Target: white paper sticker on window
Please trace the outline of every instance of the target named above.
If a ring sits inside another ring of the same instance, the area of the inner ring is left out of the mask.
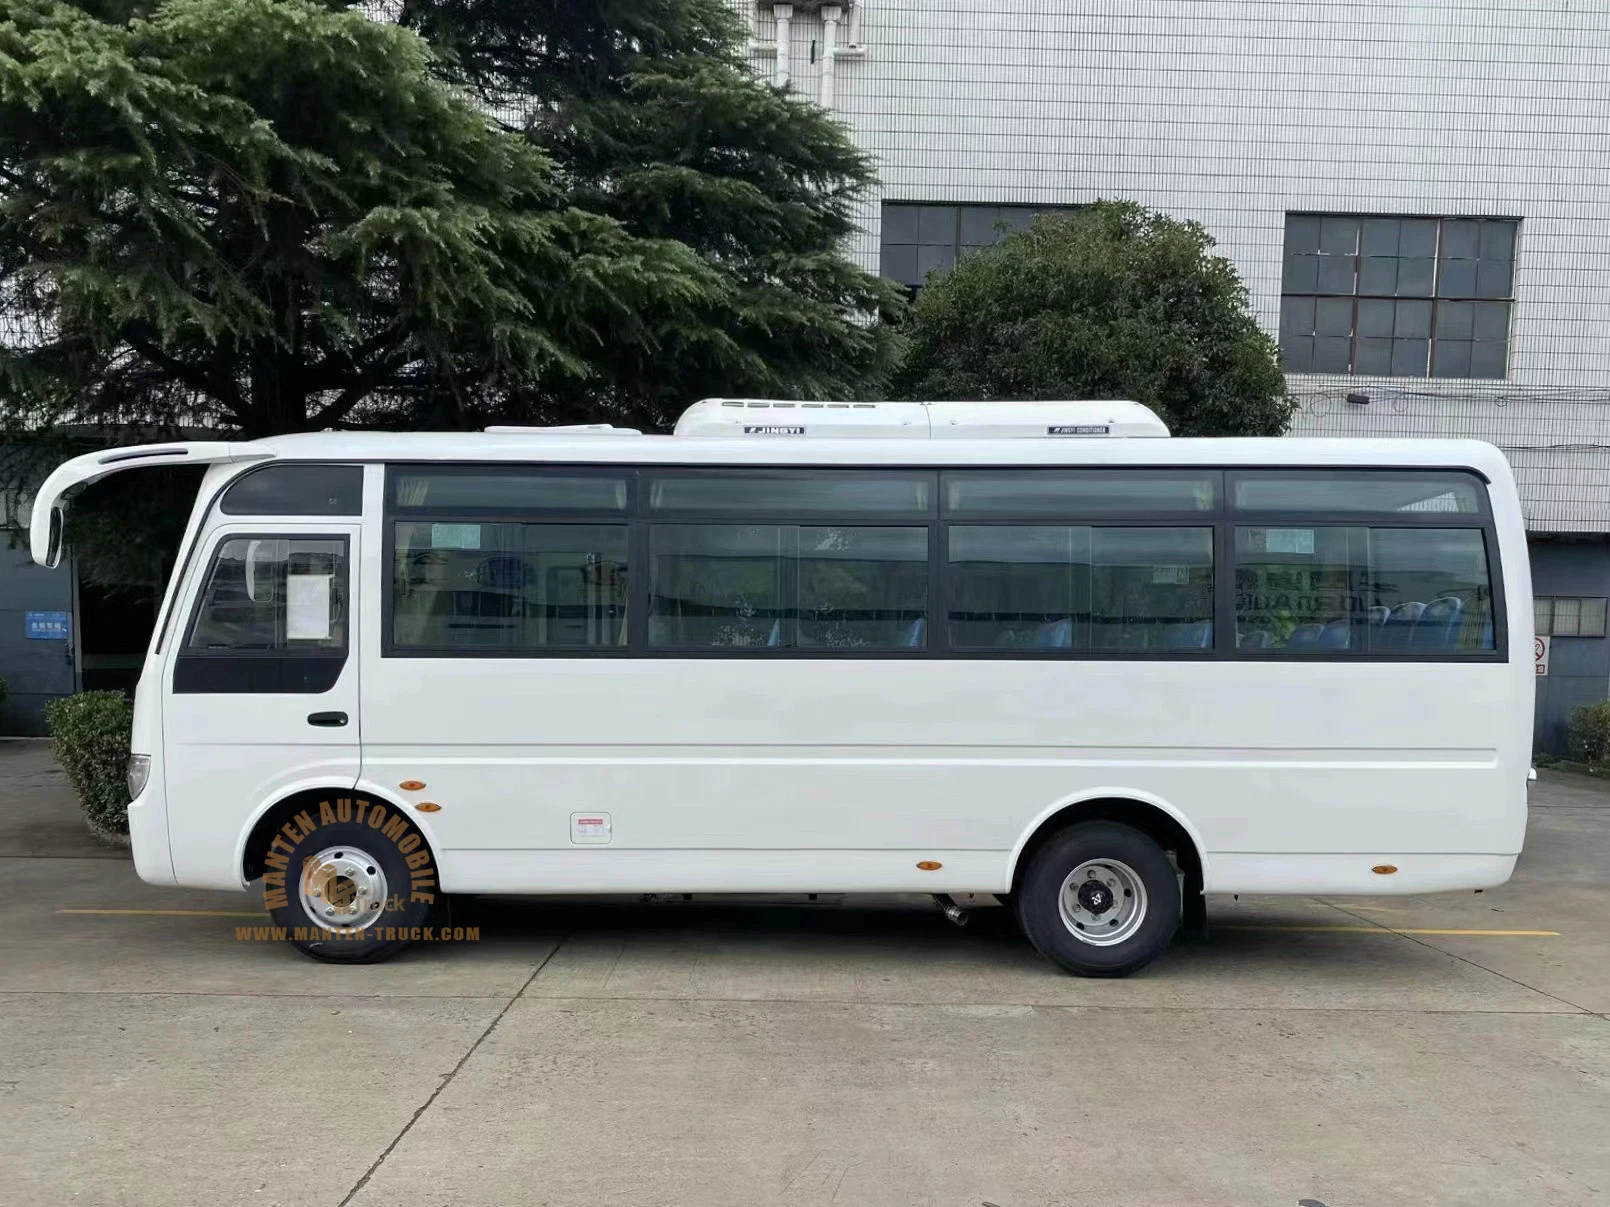
[[[1161,565],[1152,567],[1152,584],[1157,585],[1169,585],[1188,586],[1190,582],[1190,567],[1181,565]]]
[[[287,578],[287,609],[286,636],[288,640],[328,640],[331,636],[331,622],[330,605],[332,576],[327,574],[292,574]]]
[[[433,548],[444,549],[477,550],[481,549],[481,524],[432,523],[431,528],[431,544]]]
[[[1315,551],[1315,531],[1310,529],[1269,528],[1265,530],[1265,551],[1269,553],[1304,554],[1312,555]]]

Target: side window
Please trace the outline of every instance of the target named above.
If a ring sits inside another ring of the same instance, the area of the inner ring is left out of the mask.
[[[1338,512],[1346,514],[1443,513],[1474,515],[1482,512],[1486,488],[1474,474],[1460,471],[1424,470],[1247,470],[1230,472],[1231,503],[1236,510],[1248,513]]]
[[[928,531],[924,526],[655,525],[650,531],[650,646],[657,648],[755,648],[865,650],[921,649],[927,645]]]
[[[1000,517],[1052,520],[1112,516],[1146,516],[1213,511],[1219,507],[1219,482],[1222,475],[1219,470],[1087,469],[1036,469],[1028,470],[948,470],[942,476],[945,513],[958,519]]]
[[[344,652],[346,646],[347,608],[346,542],[340,538],[230,537],[216,551],[185,647],[186,652],[212,654],[293,652],[323,654]]]
[[[1405,655],[1479,653],[1496,649],[1490,575],[1482,531],[1473,529],[1403,528],[1295,525],[1235,529],[1237,642],[1241,650],[1320,652],[1326,651],[1399,652]]]
[[[173,688],[178,693],[254,693],[311,694],[329,691],[338,680],[348,652],[349,598],[349,556],[346,538],[255,535],[226,537],[215,551],[175,662]]]
[[[1047,525],[952,525],[949,530],[948,642],[956,649],[1002,648],[1109,652],[1206,650],[1213,646],[1213,532],[1207,527],[1098,527]]]
[[[356,516],[362,514],[362,466],[283,463],[249,471],[228,487],[219,503],[221,512],[234,515],[293,515]]]
[[[627,530],[625,525],[400,521],[394,527],[391,638],[396,649],[445,651],[486,649],[506,651],[624,647],[627,639]]]

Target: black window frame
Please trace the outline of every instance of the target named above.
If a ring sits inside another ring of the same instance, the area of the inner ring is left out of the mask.
[[[313,696],[328,694],[339,682],[353,649],[353,629],[356,619],[354,582],[358,571],[352,557],[352,537],[346,532],[289,531],[283,528],[275,530],[222,529],[212,533],[205,566],[176,642],[171,671],[171,689],[174,694],[259,694]],[[346,581],[347,613],[340,646],[288,651],[284,649],[235,649],[200,652],[189,648],[214,570],[225,545],[234,540],[328,541],[339,544]]]
[[[1286,337],[1285,309],[1288,299],[1318,304],[1323,301],[1345,300],[1350,303],[1349,361],[1345,370],[1288,367],[1282,350],[1282,371],[1301,376],[1357,376],[1424,381],[1502,382],[1510,379],[1516,292],[1516,267],[1524,219],[1513,215],[1373,213],[1347,213],[1312,211],[1287,211],[1283,228],[1281,270],[1281,312],[1276,341],[1283,344]],[[1372,221],[1425,222],[1436,224],[1430,292],[1423,294],[1363,292],[1364,224]],[[1358,367],[1360,340],[1366,338],[1359,330],[1359,302],[1427,302],[1429,309],[1424,372],[1404,374],[1392,371],[1360,373]],[[1480,296],[1473,293],[1443,294],[1445,266],[1451,258],[1444,255],[1445,226],[1451,223],[1502,223],[1511,229],[1508,290],[1503,296]],[[1443,303],[1471,304],[1486,302],[1505,306],[1505,330],[1502,372],[1495,376],[1453,375],[1436,372],[1439,342],[1474,342],[1438,335],[1439,312]],[[1290,232],[1293,219],[1345,221],[1356,223],[1355,248],[1350,258],[1353,263],[1353,288],[1345,293],[1319,291],[1317,281],[1314,291],[1286,289],[1286,272],[1291,257]]]
[[[454,463],[386,463],[382,513],[381,656],[385,658],[450,658],[803,659],[1093,661],[1447,662],[1460,665],[1511,661],[1503,570],[1486,477],[1469,467],[1442,465],[1362,466],[1310,465],[1171,465],[1097,466],[766,465],[566,464],[518,465],[518,471],[573,476],[588,471],[628,479],[626,511],[399,509],[393,505],[392,474],[428,468],[435,473]],[[909,648],[653,647],[649,644],[649,529],[655,523],[928,528],[929,581],[923,646]],[[1213,643],[1204,649],[1096,650],[1020,647],[985,649],[949,646],[949,528],[954,524],[970,527],[1043,525],[1056,523],[1106,528],[1163,527],[1213,530]],[[1234,528],[1248,525],[1269,527],[1322,526],[1478,529],[1482,532],[1493,600],[1494,649],[1488,650],[1257,650],[1236,648]],[[396,647],[391,632],[396,521],[625,524],[628,531],[627,643],[620,646],[502,649]],[[952,472],[1054,473],[1083,468],[1173,472],[1214,475],[1216,507],[1183,511],[1080,512],[1050,521],[1043,512],[950,515],[943,510],[945,475]],[[646,507],[648,479],[669,474],[742,476],[755,470],[918,475],[930,480],[926,513],[854,512],[789,517],[779,512],[682,511],[653,513]],[[1350,474],[1381,472],[1461,473],[1478,484],[1475,512],[1334,510],[1240,511],[1233,506],[1233,473]],[[471,463],[476,471],[500,463]]]

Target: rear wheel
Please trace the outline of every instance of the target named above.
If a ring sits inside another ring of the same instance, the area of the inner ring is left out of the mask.
[[[1146,834],[1118,822],[1094,821],[1074,825],[1053,836],[1034,855],[1014,896],[1019,920],[1030,941],[1043,954],[1077,976],[1126,976],[1150,963],[1168,947],[1178,926],[1180,894],[1176,870],[1163,849]]]
[[[401,813],[379,802],[339,798],[304,809],[277,832],[264,858],[264,903],[289,942],[309,957],[328,962],[362,963],[386,959],[415,940],[432,936],[444,918],[433,857],[426,842]]]

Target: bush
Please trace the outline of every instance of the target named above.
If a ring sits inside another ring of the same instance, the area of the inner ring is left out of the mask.
[[[124,835],[128,834],[126,773],[130,752],[132,717],[132,705],[122,693],[113,691],[91,691],[51,701],[46,708],[47,725],[54,740],[55,755],[78,796],[91,830],[104,835]]]
[[[1572,755],[1582,762],[1595,763],[1610,761],[1610,699],[1580,706],[1571,712],[1568,723],[1568,742]]]
[[[946,275],[931,279],[914,305],[906,331],[910,346],[892,396],[911,399],[1133,399],[1154,409],[1176,436],[1276,436],[1285,432],[1294,414],[1276,344],[1252,314],[1246,289],[1230,261],[1212,253],[1213,242],[1203,227],[1125,202],[1100,202],[1061,216],[1041,216],[1029,230],[1006,238],[997,246],[963,258]]]

